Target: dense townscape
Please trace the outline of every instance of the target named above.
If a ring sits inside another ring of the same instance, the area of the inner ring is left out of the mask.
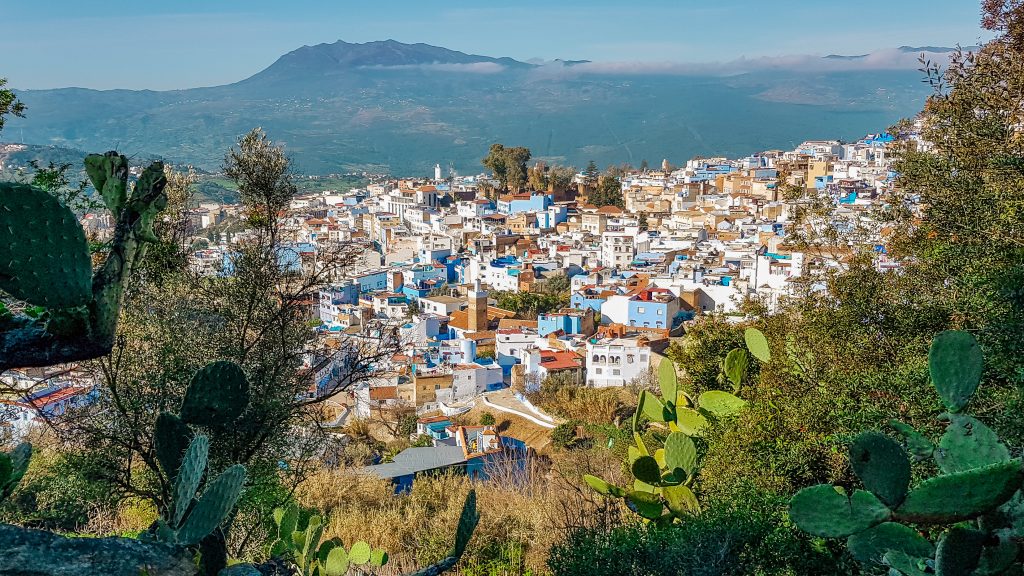
[[[891,269],[880,229],[871,237],[854,237],[854,228],[887,197],[894,183],[890,151],[896,139],[888,134],[873,134],[855,142],[809,141],[790,151],[769,151],[741,159],[698,158],[674,168],[666,159],[659,169],[612,168],[601,175],[594,166],[538,190],[528,180],[523,188],[506,192],[494,174],[444,177],[438,164],[432,178],[379,179],[367,187],[294,196],[283,211],[278,263],[283,271],[300,276],[321,272],[329,252],[345,245],[347,260],[307,293],[320,351],[305,354],[310,399],[328,395],[343,411],[333,424],[341,428],[348,418],[397,418],[411,408],[421,418],[421,427],[467,412],[478,404],[525,418],[543,428],[555,428],[554,419],[533,406],[525,396],[556,374],[591,388],[622,387],[648,381],[669,345],[698,315],[715,314],[743,321],[742,304],[752,298],[771,306],[796,294],[795,283],[837,268],[865,241],[876,247],[878,270]],[[189,265],[200,275],[231,276],[233,256],[253,232],[244,227],[242,204],[203,203],[187,212],[188,232],[194,239]],[[9,403],[18,436],[39,419],[38,408],[54,414],[90,401],[97,389],[71,372],[39,393],[35,376],[7,375],[10,385],[35,390],[32,396]],[[394,353],[373,363],[373,376],[349,387],[347,342],[379,339],[382,329],[394,332]],[[825,225],[848,226],[831,245],[792,245],[794,230],[823,224],[797,218],[811,197],[825,200],[835,208]],[[435,455],[410,466],[383,465],[380,474],[408,483],[415,474],[473,458],[474,452],[461,450],[462,458],[446,459],[442,442]],[[111,226],[86,213],[84,223],[102,234]],[[540,163],[530,169],[545,178],[558,170]],[[900,137],[924,149],[927,145],[912,131]],[[242,224],[230,232],[214,232],[231,221]],[[609,182],[615,187],[612,196],[602,195]],[[509,438],[521,450],[525,443]]]

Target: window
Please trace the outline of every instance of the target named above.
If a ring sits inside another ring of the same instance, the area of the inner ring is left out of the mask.
[[[614,369],[613,371],[613,375],[615,376],[619,376],[620,374],[620,370],[618,369]]]
[[[634,355],[632,354],[627,354],[627,363],[632,364],[634,361]]]
[[[639,307],[638,306],[637,311],[639,314],[644,314],[645,312],[645,307]]]
[[[602,370],[601,368],[597,368],[596,370],[595,368],[595,373],[599,375],[602,374]]]
[[[659,308],[657,311],[657,315],[662,316],[664,315],[664,310],[663,308]]]

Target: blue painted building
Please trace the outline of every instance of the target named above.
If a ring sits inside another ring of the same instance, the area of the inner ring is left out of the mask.
[[[387,270],[380,270],[373,272],[365,273],[358,276],[354,279],[359,283],[359,288],[361,293],[378,291],[387,289]]]
[[[547,210],[552,204],[553,200],[552,196],[548,194],[538,193],[523,193],[521,194],[510,194],[499,197],[497,204],[497,211],[502,214],[512,215],[524,212],[539,212]]]

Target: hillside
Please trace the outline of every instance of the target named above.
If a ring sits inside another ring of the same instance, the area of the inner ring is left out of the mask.
[[[363,170],[427,174],[436,162],[464,173],[479,171],[482,154],[495,141],[524,145],[548,161],[581,165],[592,159],[601,164],[685,159],[697,155],[742,155],[770,148],[786,148],[812,138],[855,138],[881,129],[919,110],[928,89],[911,66],[868,69],[856,60],[818,59],[830,66],[763,67],[753,72],[721,73],[603,66],[595,63],[557,62],[540,65],[464,53],[426,45],[388,41],[357,44],[341,42],[298,48],[248,79],[222,86],[160,92],[121,90],[98,91],[75,88],[17,92],[29,109],[28,118],[9,121],[6,137],[91,151],[116,147],[130,154],[143,152],[177,158],[214,171],[237,136],[258,125],[287,146],[301,172],[316,174]]]

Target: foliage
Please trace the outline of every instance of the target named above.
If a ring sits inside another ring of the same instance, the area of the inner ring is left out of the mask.
[[[717,387],[722,369],[722,361],[730,351],[744,344],[742,329],[718,315],[702,316],[698,321],[687,328],[686,336],[681,340],[672,343],[666,355],[683,369],[684,376],[695,391]]]
[[[483,426],[494,426],[496,421],[494,415],[490,412],[484,412],[480,417],[479,423]]]
[[[283,147],[273,144],[261,128],[255,128],[238,140],[238,149],[232,148],[224,159],[224,173],[236,183],[242,203],[248,209],[250,222],[260,227],[266,227],[277,218],[278,213],[287,208],[297,190],[292,180],[290,161],[285,154]]]
[[[654,524],[632,523],[606,531],[590,529],[577,530],[552,549],[548,562],[553,576],[617,576],[625,574],[643,576],[792,575],[845,575],[854,573],[855,568],[840,553],[818,545],[787,523],[773,502],[762,502],[751,497],[738,502],[713,503],[700,515],[688,519],[685,523],[660,526]]]
[[[557,425],[551,432],[551,442],[554,446],[565,449],[572,447],[576,440],[577,427],[579,423],[571,420]]]
[[[992,430],[975,418],[961,413],[981,380],[981,360],[978,342],[967,332],[943,332],[934,339],[930,353],[930,374],[933,385],[949,411],[940,417],[949,423],[937,446],[906,424],[894,422],[893,426],[903,435],[916,460],[933,457],[940,473],[911,487],[911,460],[903,446],[879,432],[863,432],[854,439],[849,448],[850,464],[867,490],[857,490],[849,494],[841,488],[823,484],[803,489],[792,498],[789,517],[802,529],[819,537],[846,538],[852,556],[869,568],[885,566],[893,573],[914,576],[932,571],[940,576],[977,573],[1004,574],[1012,567],[1017,573],[1021,569],[1015,537],[1024,517],[1019,490],[1024,479],[1020,460],[1011,458],[1010,451]],[[934,544],[924,537],[915,526],[927,527],[938,539]]]
[[[520,191],[524,188],[528,181],[527,163],[531,157],[530,149],[523,147],[506,148],[503,144],[496,143],[491,145],[488,155],[482,160],[482,164],[492,171],[499,184],[500,188],[504,190]]]
[[[589,202],[594,205],[599,207],[608,206],[614,206],[620,208],[625,208],[625,202],[621,187],[621,182],[619,178],[610,174],[606,174],[600,178],[596,189],[589,197]]]
[[[568,306],[569,302],[568,295],[536,292],[500,291],[493,293],[498,308],[515,311],[518,318],[523,319],[536,320],[538,315],[556,311]]]
[[[0,132],[4,126],[5,116],[10,115],[23,118],[25,109],[24,105],[11,90],[4,88],[7,83],[7,78],[0,78]]]
[[[1024,221],[1020,216],[1024,175],[1024,136],[1020,128],[1020,92],[1024,82],[1024,11],[1018,1],[984,1],[985,25],[1005,33],[971,53],[956,53],[944,73],[927,61],[924,67],[934,91],[923,110],[921,138],[932,144],[925,150],[904,136],[906,125],[897,126],[893,132],[899,137],[894,169],[898,174],[898,185],[888,200],[887,224],[895,231],[887,247],[892,257],[908,261],[906,275],[915,290],[948,314],[951,328],[968,330],[977,335],[985,351],[988,369],[994,379],[979,401],[995,405],[1019,402],[1017,388],[1024,378],[1024,342],[1017,336],[1024,328]],[[1005,413],[1006,425],[996,422],[999,431],[1024,430],[1017,409]]]

